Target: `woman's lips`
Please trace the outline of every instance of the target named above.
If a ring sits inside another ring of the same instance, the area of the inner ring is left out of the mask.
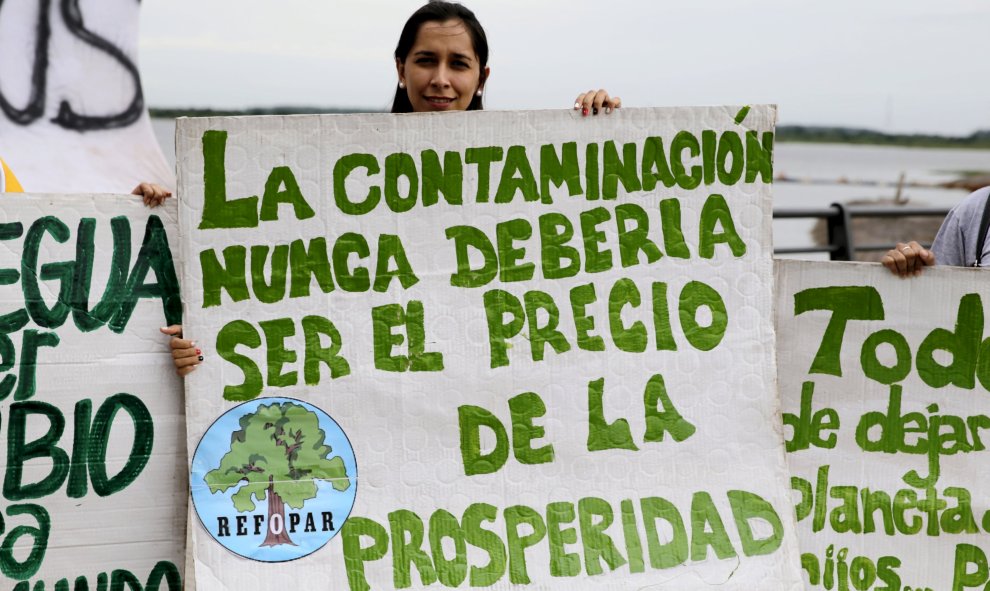
[[[450,97],[428,96],[424,97],[427,102],[431,107],[441,109],[445,109],[449,107],[453,102],[454,98]]]

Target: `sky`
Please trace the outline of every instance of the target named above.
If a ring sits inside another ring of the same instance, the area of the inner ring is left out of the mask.
[[[622,98],[624,107],[777,103],[781,125],[841,125],[897,133],[967,134],[990,127],[990,1],[974,0],[686,0],[677,3],[661,0],[475,0],[466,2],[486,29],[491,49],[491,77],[486,87],[486,109],[566,109],[581,91],[601,87]],[[280,106],[387,108],[395,87],[394,47],[404,22],[423,0],[142,0],[139,57],[145,93],[149,106],[234,108]]]

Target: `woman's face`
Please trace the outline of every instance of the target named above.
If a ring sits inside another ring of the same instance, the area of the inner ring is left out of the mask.
[[[414,43],[404,62],[396,62],[400,82],[404,84],[414,112],[466,110],[490,71],[486,68],[482,78],[480,66],[469,32],[460,20],[449,20],[442,22],[427,22],[421,25]]]

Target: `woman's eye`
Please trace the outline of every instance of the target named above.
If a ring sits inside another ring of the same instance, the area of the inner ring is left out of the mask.
[[[415,61],[416,64],[427,64],[434,63],[435,60],[433,58],[421,57],[422,58],[417,58]]]

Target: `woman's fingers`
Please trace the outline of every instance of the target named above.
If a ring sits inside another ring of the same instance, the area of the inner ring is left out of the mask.
[[[172,336],[178,336],[180,339],[182,335],[182,326],[177,324],[173,324],[165,327],[160,328],[160,332],[167,335]]]
[[[592,114],[596,115],[603,110],[604,104],[608,97],[608,93],[602,89],[597,91],[592,99]]]
[[[621,100],[617,97],[611,97],[605,89],[592,90],[579,94],[575,101],[574,109],[582,111],[582,116],[595,115],[602,113],[610,113],[615,109],[621,107]]]
[[[183,377],[195,369],[204,358],[201,349],[197,347],[194,341],[182,338],[182,329],[181,325],[172,325],[159,329],[162,333],[171,336],[169,343],[173,360],[177,374]]]
[[[575,102],[575,110],[581,110],[583,116],[590,114],[595,95],[598,92],[594,90],[589,90],[589,91],[579,94]]]
[[[174,363],[177,369],[185,367],[193,366],[198,365],[199,361],[198,357],[192,356],[194,357],[183,357],[174,359]]]
[[[161,332],[172,337],[169,342],[170,346],[173,350],[180,349],[195,348],[195,342],[191,340],[183,338],[182,329],[181,325],[171,325],[171,326],[160,328],[160,332]]]
[[[193,346],[191,347],[182,347],[172,348],[171,353],[174,360],[187,359],[201,356],[201,350]]]
[[[183,348],[172,348],[173,361],[178,375],[184,376],[193,371],[204,359],[201,350],[194,347],[187,347]]]
[[[132,190],[132,194],[142,197],[143,203],[149,207],[155,207],[161,205],[165,200],[173,194],[170,191],[159,185],[152,183],[141,183]]]
[[[169,344],[172,350],[195,349],[195,342],[191,340],[179,338],[180,337],[171,337]]]

